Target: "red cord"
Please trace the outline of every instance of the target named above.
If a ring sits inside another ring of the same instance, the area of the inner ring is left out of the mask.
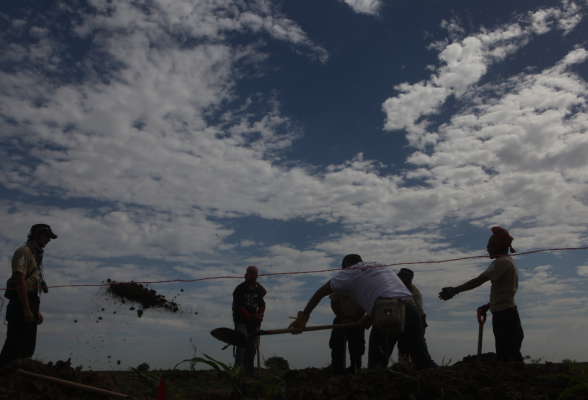
[[[148,284],[167,283],[182,282],[187,283],[199,281],[218,279],[243,279],[243,276],[219,276],[215,277],[211,277],[187,280],[181,279],[156,281],[138,282],[114,282],[103,284],[88,284],[66,285],[48,286],[48,288],[79,287],[98,287],[133,283],[140,284]],[[438,261],[410,262],[387,264],[389,265],[379,265],[367,268],[378,268],[383,266],[387,267],[403,265],[429,264],[434,263],[444,263],[448,262],[479,258],[488,258],[491,256],[485,255],[481,256],[473,256],[446,260]],[[588,249],[588,247],[581,247],[577,248],[563,248],[545,249],[526,252],[501,255],[499,256],[516,256],[542,252],[555,251],[578,250]],[[335,271],[339,271],[342,269],[338,268],[336,269],[330,269],[313,271],[289,272],[261,274],[257,277],[281,275],[304,274],[330,272]],[[28,287],[33,288],[38,289],[38,287]],[[0,290],[5,290],[5,288],[0,288]]]

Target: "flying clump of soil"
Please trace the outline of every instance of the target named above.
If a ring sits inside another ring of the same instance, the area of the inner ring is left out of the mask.
[[[107,278],[107,283],[110,284],[107,290],[107,293],[119,299],[123,303],[128,302],[140,304],[141,308],[137,311],[138,317],[142,316],[145,309],[152,308],[156,308],[175,313],[179,311],[179,305],[172,300],[167,300],[164,295],[158,294],[154,289],[150,289],[144,285],[133,282],[125,283],[120,283]],[[130,310],[134,310],[135,308],[131,306]]]

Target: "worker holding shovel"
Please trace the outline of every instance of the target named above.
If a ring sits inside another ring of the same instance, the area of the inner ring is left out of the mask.
[[[373,262],[363,262],[361,257],[356,254],[348,254],[342,261],[343,270],[338,273],[329,281],[315,292],[303,311],[299,312],[296,319],[289,327],[298,330],[292,334],[301,333],[306,326],[312,311],[320,302],[322,298],[333,293],[341,293],[346,292],[363,310],[369,310],[369,314],[359,319],[366,329],[373,323],[374,327],[371,331],[369,343],[368,358],[368,368],[373,368],[377,366],[386,367],[388,363],[395,344],[400,337],[407,343],[409,353],[415,362],[416,368],[438,368],[437,364],[431,359],[423,334],[422,321],[419,311],[412,301],[411,293],[404,285],[393,271],[381,264]]]
[[[250,332],[257,331],[260,326],[263,319],[266,304],[263,298],[267,292],[265,288],[258,282],[256,282],[259,273],[256,266],[248,266],[245,276],[245,281],[236,287],[233,293],[233,319],[235,326],[235,330],[246,335]],[[256,351],[256,341],[248,341],[244,347],[237,347],[235,359],[235,364],[245,366],[246,375],[254,375],[254,362]]]
[[[481,275],[457,287],[445,287],[439,294],[439,298],[446,301],[458,294],[478,287],[490,280],[491,282],[490,302],[478,308],[484,321],[486,313],[489,309],[493,313],[492,323],[495,340],[497,360],[505,362],[512,358],[515,362],[524,362],[520,351],[524,336],[518,311],[514,298],[518,288],[518,269],[516,263],[508,254],[509,248],[512,253],[516,252],[512,247],[513,238],[505,228],[499,227],[492,227],[493,234],[488,241],[487,250],[490,258],[495,259]],[[479,318],[481,324],[483,319]]]

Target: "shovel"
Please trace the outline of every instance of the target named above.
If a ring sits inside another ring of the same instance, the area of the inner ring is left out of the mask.
[[[295,328],[287,329],[265,330],[261,330],[245,334],[230,328],[217,328],[211,331],[211,335],[217,339],[229,345],[240,347],[245,347],[247,342],[251,340],[255,340],[258,336],[279,334],[292,333],[323,330],[338,328],[352,328],[362,326],[358,323],[346,323],[344,324],[306,327],[301,330]]]
[[[486,319],[487,315],[480,310],[478,310],[477,313],[477,317],[479,324],[478,346],[477,357],[477,364],[481,364],[481,353],[482,347],[483,331],[483,327],[486,321]]]

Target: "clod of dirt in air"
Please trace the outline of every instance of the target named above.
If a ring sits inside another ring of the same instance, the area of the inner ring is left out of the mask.
[[[195,312],[196,316],[198,313],[199,312]]]
[[[134,309],[135,311],[135,307],[130,307],[129,310],[133,311]]]
[[[137,310],[138,317],[140,318],[143,314],[143,310],[139,309],[140,310]]]
[[[121,363],[121,362],[119,359],[117,362],[117,365],[120,365]]]
[[[116,311],[114,311],[113,314],[116,314]]]
[[[100,320],[104,319],[102,317],[98,317],[99,321]]]
[[[105,309],[103,308],[100,310],[105,311]]]
[[[111,358],[111,356],[107,356],[107,358]]]
[[[184,292],[184,289],[181,289],[181,292]]]
[[[74,323],[77,323],[79,321],[75,320],[74,319]]]
[[[176,313],[175,312],[179,311],[179,305],[173,301],[169,301],[162,295],[158,294],[154,289],[150,289],[141,284],[133,282],[127,283],[118,283],[110,279],[106,280],[110,284],[107,289],[107,293],[112,295],[121,300],[123,304],[127,301],[140,304],[142,310],[150,308],[159,308]],[[131,307],[130,310],[135,310],[135,307]]]

